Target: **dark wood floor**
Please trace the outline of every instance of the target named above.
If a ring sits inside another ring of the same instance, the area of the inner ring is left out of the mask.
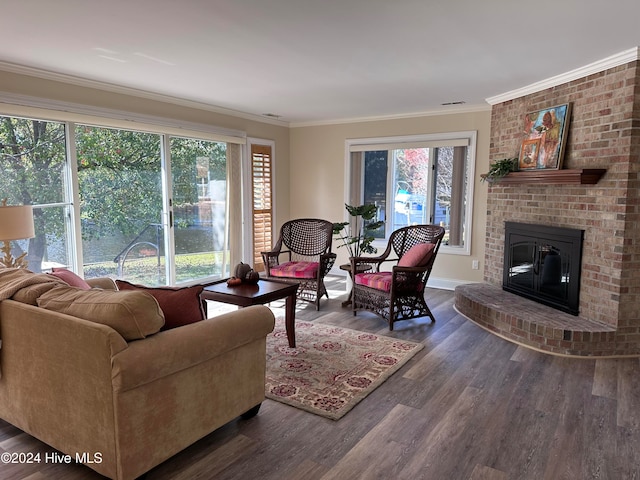
[[[333,421],[266,399],[259,414],[251,420],[234,420],[146,474],[147,480],[238,479],[246,480],[343,479],[531,480],[640,479],[640,363],[639,359],[589,360],[550,356],[514,345],[481,329],[454,311],[452,291],[429,290],[426,295],[438,322],[434,325],[422,320],[399,323],[391,333],[384,322],[371,314],[360,313],[355,317],[340,305],[344,297],[344,283],[335,279],[330,284],[331,301],[324,301],[320,313],[311,307],[298,309],[297,317],[424,343],[425,349],[339,421]],[[39,465],[9,466],[0,464],[0,479],[103,479],[83,465]],[[0,451],[50,453],[53,449],[0,420]]]

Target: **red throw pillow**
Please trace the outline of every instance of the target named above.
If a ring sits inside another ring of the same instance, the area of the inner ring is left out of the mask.
[[[197,285],[189,287],[148,287],[131,283],[123,280],[115,280],[116,284],[119,290],[143,290],[155,297],[165,317],[165,323],[161,330],[166,330],[193,323],[200,321],[206,318],[200,295],[204,287],[201,285]]]
[[[70,286],[80,288],[84,290],[90,290],[91,286],[82,278],[73,272],[65,268],[60,268],[56,267],[58,268],[53,268],[50,274],[60,279],[66,283]]]
[[[398,266],[405,267],[414,267],[423,266],[428,263],[432,256],[435,248],[435,244],[429,243],[420,243],[412,247],[402,256],[398,262]]]

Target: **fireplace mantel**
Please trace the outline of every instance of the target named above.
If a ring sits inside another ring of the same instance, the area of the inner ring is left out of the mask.
[[[556,170],[548,169],[537,169],[535,170],[511,172],[494,183],[494,185],[531,184],[537,183],[540,184],[596,184],[606,172],[606,169],[560,169]]]

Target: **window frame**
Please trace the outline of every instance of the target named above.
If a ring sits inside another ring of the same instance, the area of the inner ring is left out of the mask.
[[[16,117],[63,124],[65,128],[66,156],[65,171],[65,199],[61,205],[33,205],[37,207],[64,206],[69,210],[69,217],[66,222],[68,231],[67,254],[70,268],[82,276],[84,266],[80,223],[78,171],[75,137],[74,133],[76,125],[85,125],[159,135],[163,151],[173,137],[192,138],[205,141],[226,142],[228,146],[235,145],[240,158],[238,164],[242,163],[243,147],[246,143],[246,132],[171,119],[83,105],[47,100],[35,97],[0,93],[0,116]],[[170,152],[166,151],[161,156],[162,183],[164,191],[171,192],[171,180],[168,176],[170,169]],[[163,205],[162,220],[166,235],[173,227],[171,223],[171,193],[168,197],[163,191]],[[216,279],[212,277],[200,278],[192,281],[175,283],[175,269],[167,272],[167,285],[187,285]],[[227,272],[236,257],[240,258],[241,251],[231,251],[231,258],[226,259]],[[227,174],[228,188],[240,191],[243,185],[231,186],[232,178]],[[231,215],[226,221],[241,224],[241,213],[237,220]],[[168,245],[167,253],[175,250],[172,242],[164,242]],[[226,242],[228,248],[234,249],[227,237]],[[234,228],[229,224],[226,229]]]
[[[438,133],[380,137],[359,138],[347,139],[345,143],[345,168],[344,199],[346,204],[351,204],[353,196],[352,186],[358,184],[362,185],[364,178],[361,173],[360,179],[354,178],[352,171],[352,152],[358,151],[407,149],[419,147],[427,147],[431,148],[452,146],[449,142],[468,140],[467,149],[467,166],[464,181],[466,186],[463,231],[463,245],[459,246],[442,245],[439,252],[446,254],[471,256],[472,224],[475,170],[477,146],[477,131],[458,131]],[[385,248],[391,231],[387,231],[384,239],[375,240],[373,244],[378,248]],[[394,186],[387,184],[387,207],[388,212],[390,199],[389,192]],[[430,192],[428,200],[430,205],[434,200],[434,195]],[[430,156],[429,161],[431,166],[435,160]],[[389,161],[393,162],[392,155],[389,155]],[[430,180],[435,182],[435,176]],[[436,188],[431,184],[429,188]],[[359,200],[362,202],[362,193]]]

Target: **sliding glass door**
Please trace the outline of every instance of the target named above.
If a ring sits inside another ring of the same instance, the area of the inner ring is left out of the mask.
[[[177,282],[184,282],[203,277],[222,276],[225,270],[224,266],[228,258],[226,233],[227,189],[227,143],[180,138],[170,138],[170,153],[172,177],[173,202],[171,206],[175,247],[175,274]]]
[[[138,132],[79,126],[75,132],[78,146],[78,164],[85,274],[88,278],[102,273],[94,269],[94,263],[102,265],[110,260],[115,263],[117,277],[147,285],[160,285],[186,282],[223,275],[225,261],[228,257],[226,246],[227,207],[226,202],[226,143],[186,138],[170,137],[164,156],[161,149],[162,136]],[[162,172],[170,166],[170,195],[164,196]]]
[[[231,255],[229,250],[228,165],[228,143],[124,129],[0,116],[0,200],[6,198],[9,205],[33,205],[36,237],[11,243],[15,257],[28,250],[29,269],[39,272],[62,266],[83,273],[86,278],[108,276],[146,285],[162,285],[211,280],[228,274]]]
[[[112,275],[138,283],[149,285],[161,285],[167,283],[165,252],[162,219],[162,196],[160,135],[139,132],[78,125],[75,131],[84,275],[88,278],[105,275]]]

